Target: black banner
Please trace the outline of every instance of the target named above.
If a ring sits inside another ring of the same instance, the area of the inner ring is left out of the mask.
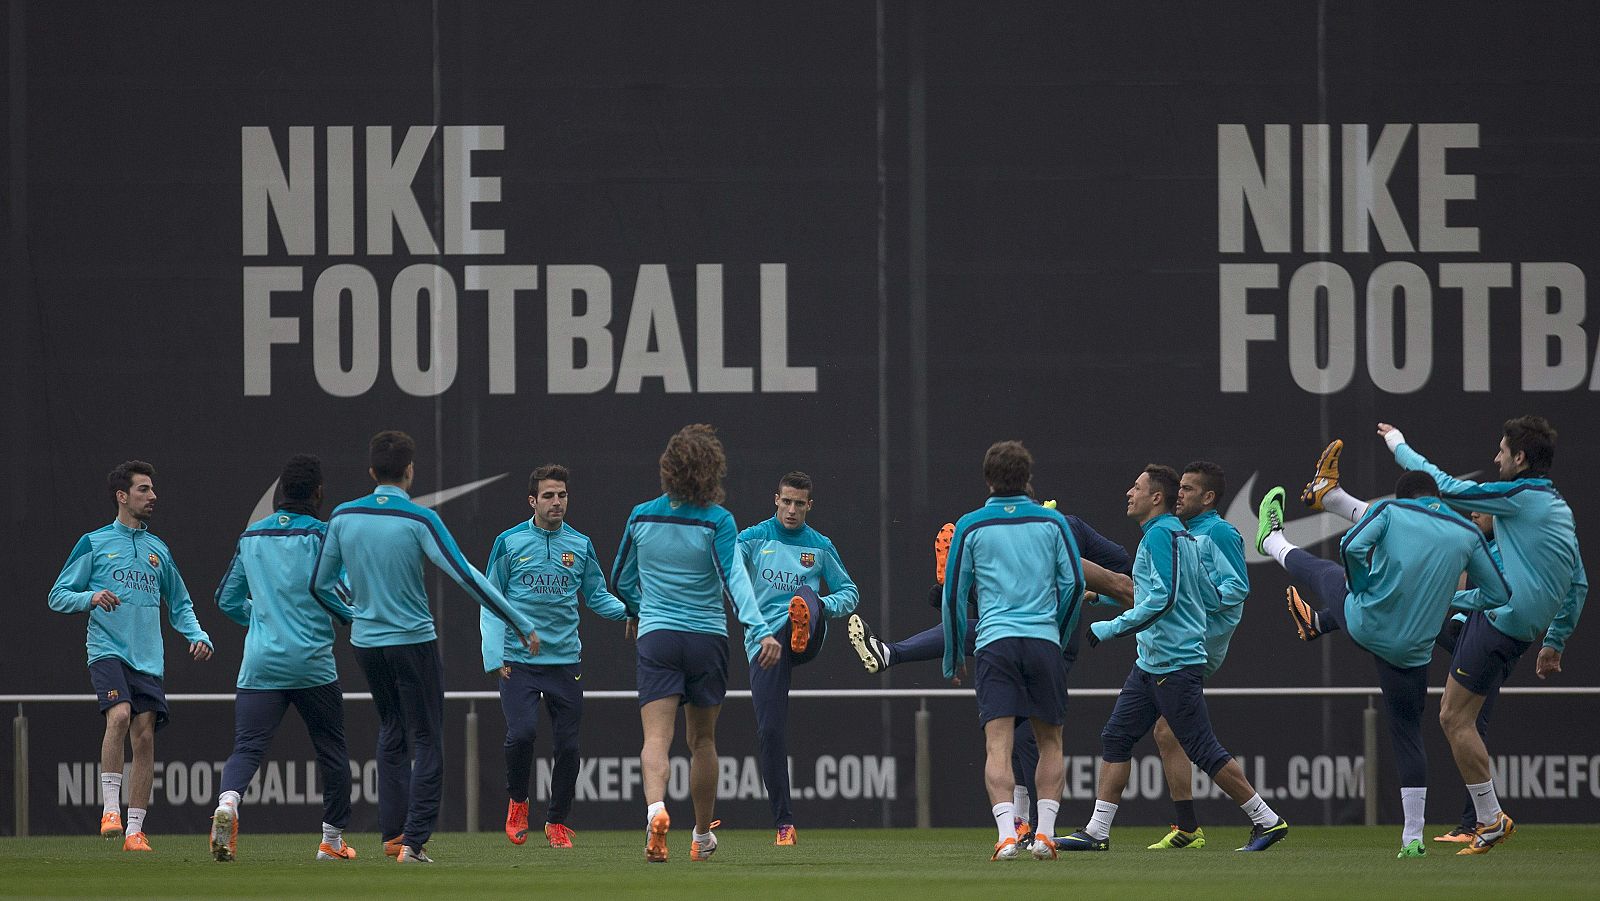
[[[210,601],[240,532],[293,452],[323,456],[331,503],[368,492],[366,439],[394,427],[418,438],[417,486],[480,565],[495,535],[526,516],[525,474],[552,459],[573,468],[571,519],[609,565],[628,509],[659,492],[656,461],[667,436],[687,422],[715,422],[729,453],[728,506],[742,526],[769,517],[776,478],[797,467],[816,478],[814,525],[832,538],[863,592],[861,611],[884,636],[903,637],[936,621],[924,602],[934,531],[984,500],[980,456],[993,440],[1020,437],[1036,455],[1035,487],[1132,549],[1140,533],[1124,516],[1124,492],[1145,463],[1215,459],[1229,471],[1228,517],[1253,536],[1255,502],[1273,484],[1299,485],[1329,438],[1344,436],[1346,486],[1364,498],[1388,494],[1398,471],[1373,429],[1387,420],[1447,471],[1487,476],[1505,418],[1545,414],[1561,432],[1554,477],[1589,535],[1588,475],[1600,470],[1595,329],[1586,294],[1600,199],[1599,18],[1585,6],[1260,4],[820,3],[287,4],[225,10],[203,3],[97,7],[12,1],[6,8],[5,255],[2,464],[15,486],[1,515],[16,639],[0,659],[0,694],[86,693],[82,617],[51,613],[44,597],[77,537],[111,519],[102,474],[128,457],[154,462],[160,505],[152,527],[171,547],[218,655],[194,664],[167,633],[169,692],[230,692],[244,636]],[[912,702],[796,701],[791,752],[808,824],[912,822]],[[1360,701],[1224,700],[1213,706],[1220,739],[1254,762],[1293,817],[1349,822],[1361,813],[1349,787]],[[1594,698],[1506,698],[1488,742],[1525,818],[1579,820],[1592,806],[1595,760],[1560,727]],[[1361,685],[1375,681],[1365,653],[1339,638],[1302,648],[1279,604],[1286,577],[1252,554],[1253,596],[1216,687]],[[100,719],[85,705],[31,705],[33,830],[79,832]],[[639,731],[630,702],[594,702],[583,729],[595,797],[579,800],[587,826],[629,825],[640,804],[621,795]],[[980,748],[970,702],[934,701],[939,824],[981,822]],[[227,757],[232,711],[181,704],[156,753],[186,774],[165,803],[203,814],[204,769]],[[430,580],[450,690],[484,689],[473,603],[439,575]],[[839,636],[795,681],[800,688],[938,687],[934,665],[864,674]],[[284,794],[249,813],[279,830],[306,823],[303,734],[291,727],[275,749]],[[615,623],[584,622],[586,686],[632,689],[634,652]],[[499,818],[497,702],[479,702],[484,824]],[[1120,686],[1134,649],[1114,643],[1083,654],[1074,687]],[[1067,753],[1091,759],[1109,701],[1073,702]],[[1580,626],[1554,684],[1600,685],[1593,640]],[[730,703],[720,732],[730,760],[754,755],[747,703]],[[1325,553],[1340,523],[1291,510],[1295,540]],[[370,708],[351,705],[352,756],[370,761]],[[763,821],[764,802],[739,788],[728,810],[741,824]],[[1165,823],[1164,802],[1139,795],[1124,818]],[[1434,796],[1453,793],[1458,776],[1434,747]],[[345,689],[366,689],[347,647],[339,647]],[[461,742],[465,704],[450,703],[451,742]],[[1539,685],[1525,660],[1510,684]],[[443,827],[465,825],[458,798]]]

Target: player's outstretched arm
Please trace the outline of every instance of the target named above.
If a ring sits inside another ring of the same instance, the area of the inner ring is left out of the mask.
[[[1125,607],[1132,607],[1134,603],[1134,587],[1131,577],[1105,568],[1086,558],[1081,558],[1080,563],[1087,589],[1101,596],[1114,599]]]
[[[626,605],[610,591],[605,582],[604,575],[591,541],[586,545],[579,590],[587,606],[601,617],[620,622],[628,616]]]

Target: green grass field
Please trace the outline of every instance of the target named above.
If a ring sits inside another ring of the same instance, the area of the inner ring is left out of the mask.
[[[224,865],[211,861],[204,835],[153,835],[154,855],[126,854],[97,838],[0,838],[0,895],[92,898],[241,897],[406,898],[410,897],[691,898],[833,899],[838,898],[1023,898],[1037,891],[1092,891],[1088,897],[1201,898],[1375,898],[1600,897],[1600,826],[1521,826],[1512,841],[1484,856],[1456,857],[1453,848],[1431,843],[1426,860],[1395,860],[1399,827],[1295,827],[1288,840],[1261,854],[1235,854],[1249,830],[1231,823],[1208,830],[1212,844],[1198,851],[1152,852],[1142,848],[1163,833],[1157,826],[1116,828],[1110,853],[1064,855],[1055,862],[989,862],[992,832],[974,829],[902,830],[803,830],[798,848],[774,848],[768,831],[720,830],[718,855],[704,864],[688,861],[688,830],[673,831],[670,862],[651,866],[642,860],[642,832],[578,832],[573,851],[555,851],[542,843],[513,847],[498,833],[436,835],[428,847],[436,865],[405,868],[382,856],[374,834],[352,836],[362,858],[352,863],[314,861],[316,836],[240,835],[240,860]]]

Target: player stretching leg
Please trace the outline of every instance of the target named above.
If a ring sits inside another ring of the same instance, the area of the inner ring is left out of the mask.
[[[788,773],[787,722],[789,692],[794,667],[810,662],[820,650],[827,632],[827,619],[853,614],[860,596],[831,541],[806,523],[814,504],[812,478],[796,470],[781,477],[774,500],[776,513],[771,519],[743,530],[738,537],[740,556],[748,570],[766,626],[786,647],[774,667],[751,666],[750,677],[763,778],[773,813],[777,847],[797,844]],[[746,632],[746,653],[753,665],[761,650],[758,633]]]
[[[1411,447],[1397,428],[1380,422],[1377,431],[1402,467],[1427,472],[1439,486],[1441,500],[1459,512],[1483,512],[1495,516],[1497,538],[1512,595],[1509,604],[1495,608],[1482,598],[1482,587],[1459,594],[1452,606],[1473,611],[1460,635],[1441,707],[1440,720],[1461,774],[1474,798],[1478,822],[1474,840],[1458,854],[1484,854],[1515,833],[1515,822],[1502,810],[1494,787],[1487,750],[1475,723],[1488,695],[1504,682],[1524,652],[1541,633],[1546,633],[1537,668],[1542,675],[1559,669],[1561,651],[1580,614],[1587,587],[1570,509],[1548,477],[1555,450],[1556,432],[1542,416],[1524,416],[1506,421],[1494,459],[1500,480],[1481,483],[1449,476]],[[1302,496],[1309,506],[1357,519],[1365,510],[1365,503],[1348,495],[1339,485],[1337,461],[1341,442],[1335,442],[1324,453],[1317,474]]]
[[[1442,503],[1432,476],[1411,470],[1401,475],[1395,487],[1396,499],[1375,502],[1341,540],[1339,562],[1320,559],[1291,544],[1282,532],[1284,489],[1269,490],[1259,509],[1258,551],[1277,560],[1292,576],[1287,601],[1302,640],[1310,641],[1330,631],[1343,631],[1373,657],[1386,706],[1400,783],[1404,820],[1399,858],[1424,857],[1423,836],[1427,777],[1421,718],[1426,698],[1428,665],[1438,627],[1453,599],[1463,569],[1480,586],[1484,602],[1502,605],[1511,594],[1479,528]]]
[[[1081,555],[1080,562],[1089,591],[1084,600],[1090,605],[1129,606],[1133,603],[1132,558],[1122,546],[1104,537],[1078,516],[1063,513]],[[879,673],[891,666],[942,658],[944,646],[942,626],[937,624],[900,642],[881,642],[859,615],[849,617],[849,638],[868,673]],[[1014,737],[1012,762],[1016,785],[1013,800],[1015,830],[1019,844],[1026,845],[1031,839],[1037,815],[1031,800],[1038,795],[1034,780],[1040,755],[1028,719],[1019,720]],[[935,538],[935,584],[929,591],[929,605],[938,610],[942,596],[945,568],[954,523],[946,523]],[[1063,647],[1063,658],[1068,676],[1080,649],[1082,628],[1074,628]],[[976,613],[969,603],[968,655],[973,656],[976,630]],[[1043,502],[1044,508],[1057,509],[1055,500]]]
[[[975,593],[977,608],[974,685],[986,744],[985,783],[999,835],[992,860],[1009,860],[1019,856],[1014,819],[1012,749],[1017,719],[1028,718],[1040,749],[1035,779],[1039,789],[1038,825],[1028,849],[1035,859],[1056,859],[1053,831],[1064,781],[1061,725],[1066,704],[1063,641],[1075,628],[1084,587],[1078,549],[1063,515],[1037,505],[1026,493],[1031,476],[1032,457],[1019,441],[1002,441],[987,449],[982,471],[990,492],[988,503],[958,520],[952,541],[942,609],[945,644],[943,672],[950,679],[965,671],[968,596]]]

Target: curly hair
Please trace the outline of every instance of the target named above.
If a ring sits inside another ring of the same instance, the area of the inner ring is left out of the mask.
[[[659,461],[661,486],[664,492],[674,500],[695,506],[708,507],[720,503],[725,497],[722,485],[727,469],[724,449],[712,425],[700,423],[685,426],[670,438]]]

